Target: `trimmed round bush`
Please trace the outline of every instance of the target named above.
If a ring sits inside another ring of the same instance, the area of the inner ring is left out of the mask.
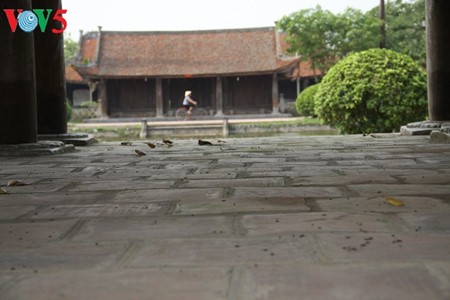
[[[315,109],[314,98],[316,93],[317,93],[319,87],[319,83],[314,85],[310,86],[303,90],[298,96],[295,102],[295,106],[298,113],[303,116],[314,116],[315,114]]]
[[[322,81],[315,97],[315,109],[318,116],[326,123],[338,129],[343,133],[361,133],[398,131],[401,126],[411,122],[425,120],[427,112],[427,90],[426,73],[409,56],[385,49],[372,49],[351,55],[339,62],[331,68]]]

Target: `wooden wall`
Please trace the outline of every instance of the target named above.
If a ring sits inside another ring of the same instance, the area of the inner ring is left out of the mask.
[[[106,85],[107,91],[108,115],[111,117],[154,117],[156,114],[156,79],[108,79]],[[223,87],[223,110],[225,114],[268,113],[272,112],[272,75],[261,75],[257,76],[224,77],[222,81]],[[163,109],[164,115],[168,116],[172,116],[177,108],[181,106],[184,96],[186,90],[192,90],[192,98],[199,102],[199,106],[211,112],[215,112],[216,108],[216,77],[208,77],[206,78],[184,78],[162,79]]]
[[[199,102],[199,106],[208,110],[213,109],[213,105],[215,102],[215,78],[178,78],[174,79],[163,79],[163,93],[164,113],[167,113],[172,110],[173,111],[180,107],[184,98],[184,94],[186,90],[192,91],[192,98]]]
[[[259,76],[250,76],[228,77],[224,78],[223,83],[223,93],[224,113],[229,114],[232,112],[237,114],[244,113],[267,113],[272,111],[272,75],[263,75]]]
[[[130,117],[153,116],[155,115],[156,107],[156,96],[155,79],[111,79],[107,81],[107,96],[109,107],[108,115],[112,117]]]

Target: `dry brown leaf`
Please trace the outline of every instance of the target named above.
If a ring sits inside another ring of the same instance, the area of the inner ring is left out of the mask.
[[[164,144],[168,145],[172,145],[173,143],[173,142],[167,139],[164,139],[162,140]]]
[[[121,145],[124,146],[130,146],[133,144],[130,142],[121,142]]]
[[[18,180],[10,180],[9,182],[8,180],[7,186],[23,186],[28,185]]]
[[[136,148],[135,153],[136,153],[138,157],[145,156],[147,155],[143,152],[137,149]]]
[[[0,195],[4,194],[8,194],[8,193],[5,189],[1,188],[0,189]]]
[[[156,148],[156,145],[152,143],[147,142],[144,144],[146,144],[151,148],[153,149]]]
[[[203,146],[212,146],[213,144],[211,142],[202,140],[198,140],[198,145]]]
[[[220,140],[216,141],[219,143],[226,143],[226,141]]]

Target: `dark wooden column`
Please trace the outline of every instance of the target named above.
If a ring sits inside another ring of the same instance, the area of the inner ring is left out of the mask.
[[[9,144],[32,143],[37,142],[36,92],[35,81],[33,34],[23,32],[18,26],[15,33],[12,33],[6,18],[3,14],[0,20],[0,131],[0,144],[4,145]],[[4,9],[19,8],[26,10],[31,10],[31,0],[4,0],[0,2],[0,9],[2,14]]]
[[[162,79],[158,78],[156,80],[156,117],[162,117],[164,116],[163,101],[163,94],[162,83]]]
[[[448,86],[450,82],[450,19],[449,15],[450,9],[450,1],[446,0],[426,0],[427,40],[427,62],[428,84],[428,94],[429,116],[431,121],[446,121],[450,120],[450,87]]]
[[[34,30],[36,66],[36,80],[37,100],[38,122],[38,134],[63,134],[67,133],[66,102],[65,66],[64,59],[64,45],[63,34],[53,34],[52,29],[60,29],[62,24],[51,19],[55,12],[61,8],[61,0],[32,0],[32,4],[33,8],[48,9],[53,9],[45,32],[41,32],[39,26]]]
[[[105,79],[101,79],[99,84],[100,94],[99,102],[101,114],[102,119],[103,118],[107,118],[109,117],[108,110],[108,105],[107,84],[107,80]]]
[[[277,73],[273,74],[272,83],[272,96],[273,114],[279,114],[279,93],[278,84]]]
[[[223,116],[223,90],[222,79],[221,77],[217,77],[216,82],[216,116]]]

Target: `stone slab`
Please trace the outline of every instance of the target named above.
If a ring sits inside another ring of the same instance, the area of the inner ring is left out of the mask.
[[[439,261],[441,262],[436,262],[430,261],[425,264],[428,270],[438,281],[439,289],[443,291],[444,295],[448,298],[450,298],[450,287],[448,283],[450,282],[450,262],[445,262]]]
[[[305,203],[304,199],[296,197],[290,198],[270,198],[266,199],[260,198],[224,199],[216,199],[212,200],[208,199],[201,199],[185,198],[180,200],[177,204],[174,214],[178,215],[203,214],[215,214],[238,213],[247,213],[252,212],[256,213],[269,212],[309,212],[310,208]]]
[[[365,233],[357,232],[342,234],[330,234],[326,233],[316,234],[323,248],[324,254],[329,261],[338,262],[382,262],[415,261],[420,262],[425,260],[434,261],[448,261],[450,258],[450,236],[447,234],[436,234],[410,233],[393,232],[385,233],[367,232]]]
[[[432,131],[430,135],[430,143],[441,144],[449,144],[450,142],[450,134],[444,132],[436,131]]]
[[[307,233],[338,232],[389,232],[393,230],[398,231],[404,231],[408,229],[396,217],[383,214],[367,213],[343,213],[339,212],[331,213],[317,213],[294,214],[244,215],[241,221],[242,230],[243,234],[251,237],[256,236],[284,236],[299,235]]]
[[[80,182],[66,189],[67,191],[76,192],[86,192],[103,191],[138,190],[167,188],[167,189],[171,188],[174,184],[176,180],[162,180],[160,181],[142,180],[137,179],[128,181],[124,185],[122,180],[117,180],[86,181]]]
[[[406,126],[402,126],[400,130],[401,134],[404,135],[409,136],[422,135],[430,135],[430,133],[435,129],[429,128],[409,128]]]
[[[450,209],[449,204],[446,203],[439,199],[428,197],[421,197],[403,196],[396,199],[403,202],[405,206],[395,206],[388,204],[385,197],[355,197],[326,199],[319,199],[315,200],[321,211],[328,212],[373,212],[396,213],[415,212],[415,213],[438,212]]]
[[[103,218],[118,217],[148,217],[162,214],[168,209],[168,205],[164,203],[131,204],[124,204],[120,203],[112,204],[98,204],[68,205],[55,205],[43,208],[29,218],[31,219],[66,218],[88,218],[99,217]]]
[[[270,178],[248,178],[226,179],[214,179],[192,180],[187,180],[183,182],[180,186],[180,188],[196,188],[219,187],[272,187],[276,187],[283,186],[285,182],[284,178],[276,177],[272,177]]]
[[[1,207],[0,210],[0,220],[12,220],[16,219],[33,211],[36,210],[36,206],[9,206],[7,207]],[[0,197],[0,202],[4,199],[4,195]]]
[[[151,202],[172,201],[178,201],[184,199],[197,199],[207,201],[214,201],[223,198],[225,194],[225,190],[222,188],[217,188],[209,187],[211,188],[195,189],[175,189],[177,188],[169,189],[136,190],[125,190],[118,191],[115,195],[110,198],[112,202],[118,203],[123,202],[147,203]]]
[[[10,271],[11,273],[20,272],[28,272],[33,273],[63,270],[102,269],[113,266],[122,255],[125,250],[127,245],[124,243],[75,243],[57,242],[57,243],[34,245],[25,248],[15,245],[2,245],[2,254],[0,258],[0,269],[4,271]]]
[[[398,183],[398,180],[390,176],[385,175],[377,176],[361,174],[352,176],[350,175],[332,176],[328,177],[322,176],[314,176],[296,177],[292,178],[292,185],[294,186],[323,185],[327,186],[334,185],[339,185],[362,184],[377,184],[382,183],[386,184],[391,183]]]
[[[10,157],[35,156],[39,156],[60,154],[77,151],[73,145],[65,145],[64,143],[55,141],[41,141],[34,143],[21,144],[13,145],[0,145],[0,156]]]
[[[206,238],[228,236],[233,235],[233,218],[224,216],[216,216],[214,217],[200,217],[166,218],[143,218],[121,219],[98,219],[89,221],[74,235],[73,240],[80,241],[92,241],[96,242],[105,241],[136,240],[145,240],[177,238]]]
[[[98,142],[97,141],[93,135],[87,134],[77,133],[79,134],[50,134],[38,135],[38,140],[41,141],[60,141],[66,144],[71,144],[77,146],[88,146]]]
[[[357,192],[359,195],[371,197],[376,196],[410,196],[408,195],[415,196],[440,195],[445,195],[450,194],[450,185],[430,184],[379,184],[375,185],[367,184],[361,184],[359,185],[348,185],[348,188]]]
[[[281,242],[277,236],[273,238],[259,239],[242,239],[236,238],[198,239],[156,240],[145,244],[129,261],[126,265],[127,268],[169,266],[172,267],[189,266],[196,267],[249,265],[276,264],[287,260],[293,262],[312,262],[316,261],[317,247],[312,239],[306,238],[295,238],[285,239]]]
[[[423,266],[416,264],[403,264],[377,264],[313,265],[293,264],[288,266],[248,268],[240,270],[236,282],[236,286],[233,292],[232,298],[241,300],[248,299],[260,300],[283,299],[300,299],[311,300],[322,299],[337,300],[341,299],[354,300],[376,300],[383,299],[416,300],[431,299],[442,300],[447,299],[445,291],[440,287],[435,277],[430,274]]]
[[[345,196],[343,192],[338,188],[334,187],[322,187],[318,186],[316,187],[236,187],[232,198],[260,198],[264,199],[273,198],[290,198],[294,197],[305,198],[313,198],[320,197],[318,198],[331,197],[341,197]]]
[[[397,216],[400,218],[414,230],[417,232],[427,232],[446,233],[450,233],[450,220],[449,213],[445,212],[449,209],[448,204],[446,208],[442,207],[440,211],[428,212],[421,211],[418,215],[418,211],[410,213],[402,213]]]
[[[15,193],[3,195],[0,195],[0,207],[4,208],[10,206],[35,206],[33,205],[41,206],[63,204],[65,203],[70,204],[89,204],[94,203],[98,201],[110,199],[114,197],[115,193],[105,192],[52,192],[50,198],[47,193],[37,193],[19,194]]]
[[[47,221],[43,222],[26,222],[4,223],[0,223],[0,248],[6,245],[20,245],[24,246],[43,243],[48,243],[57,241],[76,224],[77,220],[70,220]]]
[[[70,300],[89,299],[129,300],[152,299],[195,299],[199,300],[228,299],[227,295],[229,280],[229,269],[200,268],[202,269],[161,269],[90,271],[91,270],[42,273],[34,274],[16,282],[6,290],[1,291],[3,300],[23,300],[27,299],[42,300],[56,300],[61,298]]]
[[[66,186],[70,184],[70,182],[68,181],[64,180],[60,182],[39,183],[39,182],[22,186],[4,186],[3,189],[9,194],[20,194],[41,193],[49,193],[56,192],[62,189]],[[24,183],[28,183],[25,180]]]

